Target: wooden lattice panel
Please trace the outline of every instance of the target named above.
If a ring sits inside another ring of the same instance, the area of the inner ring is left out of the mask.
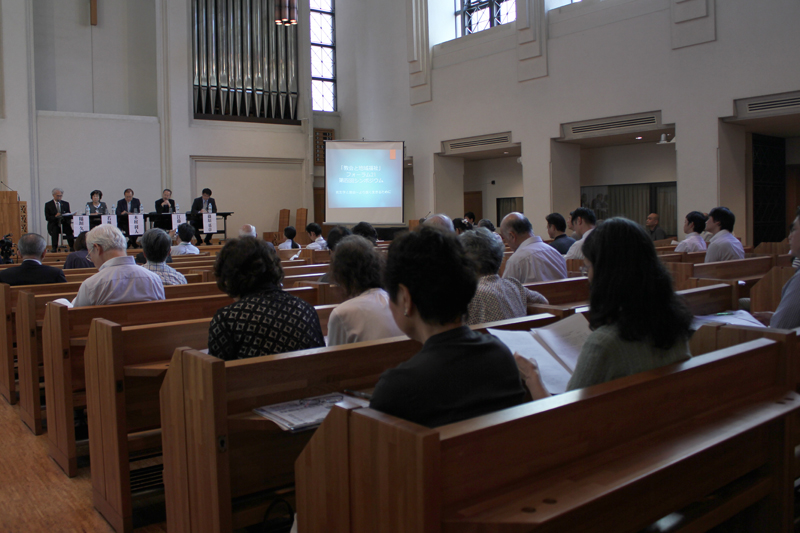
[[[22,234],[28,233],[28,221],[27,206],[27,202],[21,201],[19,203],[20,225],[20,229]]]
[[[333,129],[322,129],[314,128],[314,166],[325,166],[325,141],[334,140],[335,138]]]

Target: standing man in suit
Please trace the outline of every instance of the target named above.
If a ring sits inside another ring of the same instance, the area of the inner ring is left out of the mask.
[[[116,213],[118,217],[118,226],[128,237],[128,248],[137,248],[136,240],[138,236],[129,234],[129,224],[127,215],[132,214],[137,214],[141,212],[141,205],[139,199],[133,197],[134,191],[129,188],[124,191],[124,198],[118,201],[116,209]]]
[[[52,242],[51,252],[55,253],[57,250],[59,236],[63,231],[68,241],[70,251],[74,251],[74,239],[73,230],[69,220],[62,218],[62,215],[70,213],[70,206],[68,202],[62,200],[64,192],[62,188],[55,188],[52,190],[53,200],[46,202],[44,209],[45,215],[48,225],[48,232],[51,236]]]
[[[171,197],[172,190],[168,189],[164,189],[162,192],[162,198],[155,201],[155,211],[158,215],[163,214],[175,213],[176,210],[175,206],[175,202]],[[155,227],[168,231],[172,229],[171,220],[167,217],[157,217],[154,224]]]
[[[22,258],[22,263],[18,266],[8,268],[0,271],[0,282],[8,284],[12,286],[21,285],[60,283],[67,282],[63,271],[64,270],[41,264],[46,254],[46,241],[42,236],[32,233],[28,233],[21,236],[18,243],[18,252]]]
[[[201,197],[194,199],[191,210],[191,214],[193,217],[192,221],[195,228],[195,236],[198,246],[201,241],[201,234],[200,229],[202,226],[202,219],[201,214],[208,213],[215,213],[218,211],[214,199],[211,198],[212,192],[210,188],[203,188]],[[210,245],[211,243],[212,234],[207,234],[204,241],[206,245]]]

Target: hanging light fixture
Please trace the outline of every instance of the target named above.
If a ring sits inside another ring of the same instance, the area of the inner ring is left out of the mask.
[[[297,24],[297,0],[276,0],[275,17],[275,24],[287,26]]]

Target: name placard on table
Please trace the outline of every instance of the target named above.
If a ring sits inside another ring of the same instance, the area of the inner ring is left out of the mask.
[[[90,217],[85,215],[79,215],[73,217],[74,232],[76,235],[90,230],[90,223],[89,221]]]
[[[171,215],[172,219],[172,229],[177,230],[179,225],[185,223],[186,223],[186,215],[183,213],[177,213]]]
[[[132,214],[128,215],[129,227],[129,235],[142,235],[144,232],[144,215],[140,214]]]
[[[206,213],[202,215],[203,217],[203,223],[204,233],[217,233],[217,223],[216,214],[210,213]]]

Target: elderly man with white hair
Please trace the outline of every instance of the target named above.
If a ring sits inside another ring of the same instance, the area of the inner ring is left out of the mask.
[[[257,238],[257,232],[255,226],[249,224],[245,224],[240,228],[238,233],[239,237],[250,237]]]
[[[424,220],[423,225],[430,226],[434,227],[446,232],[455,232],[455,230],[451,219],[447,215],[441,214],[436,214]]]
[[[99,272],[84,281],[73,304],[76,307],[159,300],[165,299],[164,288],[160,277],[154,273],[137,265],[133,257],[126,255],[127,241],[122,232],[115,226],[108,224],[102,224],[91,230],[87,235],[86,241],[90,259],[99,268]]]
[[[503,278],[515,278],[521,283],[528,283],[563,279],[567,277],[566,261],[560,253],[534,234],[531,223],[522,213],[512,212],[502,219],[500,233],[503,239],[514,252],[506,263]]]

